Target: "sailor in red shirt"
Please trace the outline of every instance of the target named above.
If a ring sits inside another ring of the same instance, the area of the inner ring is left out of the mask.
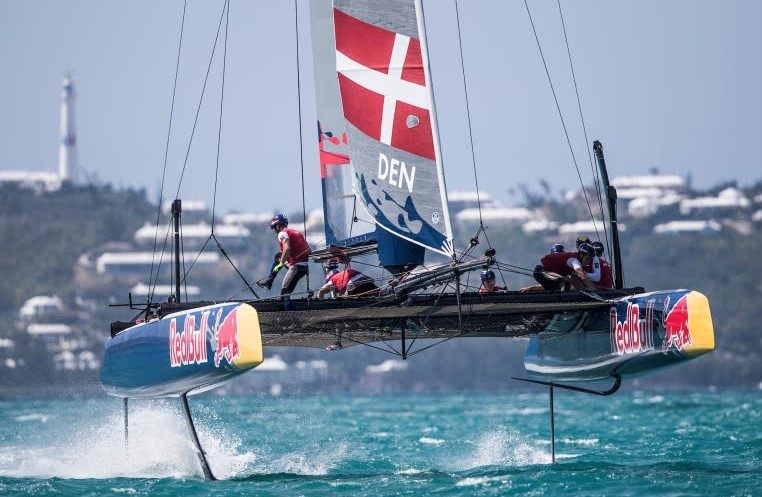
[[[592,286],[591,279],[600,280],[600,267],[596,268],[594,256],[595,251],[589,243],[580,243],[578,252],[560,252],[548,254],[541,259],[541,266],[535,270],[535,278],[549,290],[562,290],[569,285],[564,285],[562,281],[558,281],[544,276],[548,276],[544,272],[551,272],[571,280],[578,280],[578,286],[587,287]]]
[[[501,293],[506,291],[506,289],[502,287],[496,285],[496,277],[494,272],[490,269],[481,272],[481,279],[482,285],[480,289],[480,293]]]
[[[330,262],[326,264],[327,273],[326,276],[326,283],[318,290],[316,295],[319,300],[325,293],[334,292],[338,296],[349,296],[372,295],[379,289],[370,277],[358,271],[348,267],[340,271],[336,262]]]
[[[284,306],[285,310],[291,310],[293,306],[290,300],[289,296],[294,290],[299,280],[308,274],[308,258],[311,251],[304,237],[299,231],[288,228],[288,218],[282,214],[278,214],[271,220],[270,227],[276,232],[281,253],[280,261],[272,270],[276,273],[284,267],[289,268],[282,282],[281,294],[284,298]]]

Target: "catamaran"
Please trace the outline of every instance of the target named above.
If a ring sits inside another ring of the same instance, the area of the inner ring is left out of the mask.
[[[380,295],[338,299],[292,298],[294,310],[285,311],[279,298],[210,302],[179,302],[180,200],[173,202],[176,276],[175,301],[134,306],[140,311],[133,321],[111,323],[111,337],[106,341],[101,380],[106,393],[125,399],[125,417],[128,397],[180,397],[198,456],[206,478],[214,478],[198,441],[186,397],[212,388],[260,365],[269,346],[323,347],[339,338],[343,347],[382,342],[405,359],[416,340],[476,337],[528,338],[525,380],[550,386],[564,388],[605,395],[616,392],[624,379],[640,376],[704,355],[716,347],[708,299],[696,290],[684,289],[652,291],[624,287],[618,245],[615,190],[608,185],[602,146],[596,141],[594,151],[607,193],[617,279],[612,289],[530,292],[478,293],[461,282],[471,272],[502,265],[492,247],[475,256],[478,239],[470,239],[462,251],[453,239],[428,58],[421,0],[371,2],[358,0],[310,1],[311,33],[318,121],[317,126],[325,224],[325,247],[312,253],[313,262],[348,259],[374,253],[390,276]],[[439,263],[421,270],[426,253],[439,255]],[[603,391],[586,386],[585,382],[611,382]]]

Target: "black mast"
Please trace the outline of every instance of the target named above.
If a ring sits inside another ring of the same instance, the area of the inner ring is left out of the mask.
[[[601,142],[595,139],[593,146],[596,159],[600,170],[602,182],[607,201],[612,235],[612,243],[615,282],[615,289],[621,289],[624,287],[623,280],[623,272],[621,259],[620,246],[617,223],[617,212],[616,208],[617,196],[616,188],[608,183],[609,181]]]
[[[174,244],[174,268],[175,290],[175,302],[180,302],[180,227],[181,203],[181,199],[175,199],[172,204],[171,211],[173,218]]]

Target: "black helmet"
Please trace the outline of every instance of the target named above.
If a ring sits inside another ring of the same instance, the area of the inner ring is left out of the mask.
[[[495,273],[490,269],[488,269],[481,272],[481,281],[485,281],[488,280],[495,279]]]
[[[288,225],[288,221],[287,217],[283,214],[277,214],[276,216],[272,218],[270,225],[270,229],[275,229],[276,226],[284,226],[284,227]]]
[[[604,246],[601,241],[596,241],[592,243],[592,245],[595,251],[595,255],[599,257],[603,255],[604,251]]]
[[[564,245],[556,243],[551,246],[550,249],[549,253],[560,253],[565,251]]]
[[[580,246],[580,245],[584,243],[590,244],[591,242],[592,241],[588,237],[584,235],[580,235],[577,239],[576,242],[576,246],[578,250]]]
[[[595,250],[591,244],[587,243],[581,243],[578,248],[578,252],[580,257],[581,258],[585,256],[593,257],[595,254]]]

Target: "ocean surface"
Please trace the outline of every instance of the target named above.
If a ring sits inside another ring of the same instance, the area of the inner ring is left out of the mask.
[[[549,405],[547,391],[520,393],[397,394],[371,396],[333,395],[222,397],[209,393],[189,398],[198,433],[217,481],[205,481],[191,445],[179,400],[130,400],[128,448],[126,450],[122,399],[107,397],[83,400],[17,400],[0,402],[0,495],[48,496],[161,495],[205,496],[254,495],[261,496],[412,495],[470,496],[505,495],[561,496],[762,496],[762,391],[628,391],[627,383],[620,392],[608,398],[555,390],[556,463],[551,460]]]

